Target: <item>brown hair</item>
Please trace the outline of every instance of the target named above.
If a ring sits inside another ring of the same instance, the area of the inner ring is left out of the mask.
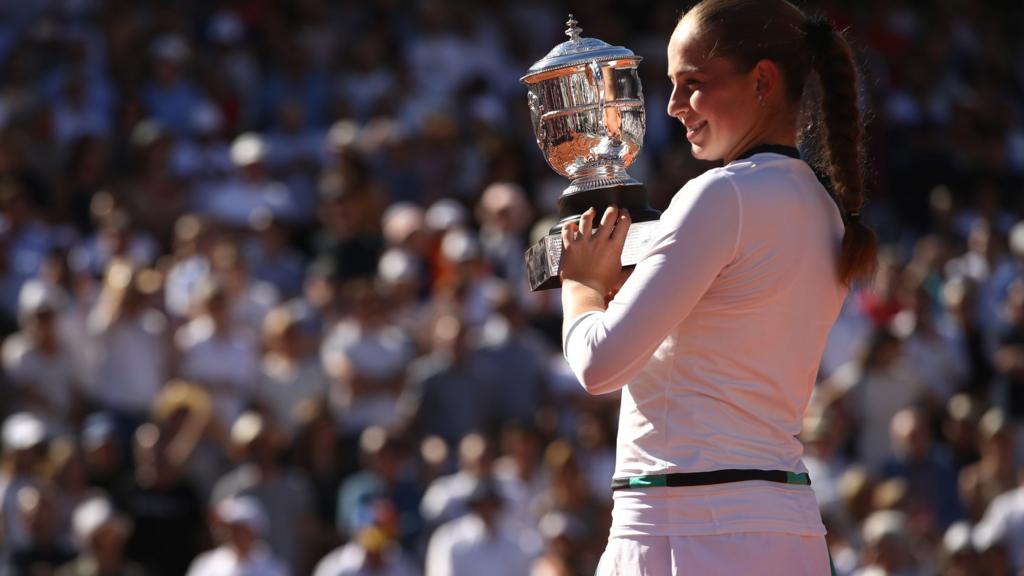
[[[813,166],[831,177],[832,191],[846,227],[843,239],[838,274],[844,284],[873,275],[878,249],[878,240],[873,231],[860,222],[860,212],[865,202],[861,147],[861,120],[857,100],[857,73],[851,49],[843,34],[824,19],[807,17],[800,9],[784,0],[704,0],[682,15],[700,33],[713,41],[707,58],[724,57],[744,71],[751,70],[760,60],[770,60],[780,68],[789,100],[800,108],[800,117],[812,120],[801,124],[800,141]],[[814,75],[820,81],[820,95],[805,98],[805,91]]]

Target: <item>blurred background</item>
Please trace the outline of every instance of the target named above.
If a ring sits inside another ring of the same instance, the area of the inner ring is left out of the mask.
[[[559,352],[559,294],[527,290],[521,252],[546,228],[565,181],[548,168],[535,144],[520,75],[560,41],[570,9],[585,33],[640,54],[648,121],[644,148],[631,170],[661,208],[686,181],[713,165],[692,160],[680,125],[666,115],[665,47],[684,3],[658,0],[636,2],[256,0],[4,0],[0,2],[0,415],[0,575],[177,574],[453,575],[494,574],[545,576],[592,574],[607,537],[618,396],[590,397],[575,382]],[[832,335],[802,436],[839,574],[1016,574],[1024,569],[1024,134],[1024,7],[1018,1],[807,2],[848,30],[862,68],[870,202],[864,213],[886,244],[876,281],[854,288]]]

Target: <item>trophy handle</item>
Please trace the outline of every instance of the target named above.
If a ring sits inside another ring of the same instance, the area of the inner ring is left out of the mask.
[[[532,89],[528,91],[528,104],[532,114],[536,139],[539,147],[543,150],[542,142],[546,141],[546,132],[543,124],[542,117],[544,110],[544,106],[535,92]]]

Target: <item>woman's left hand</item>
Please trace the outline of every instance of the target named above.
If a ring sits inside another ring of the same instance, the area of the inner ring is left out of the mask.
[[[593,222],[597,211],[592,207],[582,214],[579,223],[570,223],[564,227],[562,232],[563,248],[560,267],[560,275],[563,282],[574,281],[592,288],[604,296],[610,293],[620,279],[622,250],[631,220],[626,210],[620,210],[614,206],[608,206],[597,229],[593,229]]]

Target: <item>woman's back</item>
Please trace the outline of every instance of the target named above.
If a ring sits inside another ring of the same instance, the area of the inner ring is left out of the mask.
[[[715,253],[714,243],[732,250],[732,258],[717,272],[685,318],[675,318],[678,323],[623,392],[622,424],[636,430],[651,426],[651,434],[620,436],[633,439],[620,444],[616,477],[652,472],[649,462],[658,461],[660,471],[692,472],[729,468],[800,470],[801,443],[796,439],[828,333],[846,294],[836,275],[836,260],[843,227],[838,211],[808,166],[800,160],[774,154],[759,154],[712,171],[684,187],[663,218],[665,227],[677,226],[676,218],[714,218],[716,231],[711,237],[688,235],[685,222],[673,232],[667,255],[669,266],[687,268],[694,251],[682,245],[695,242]],[[698,195],[718,196],[709,202],[693,197]],[[674,295],[668,290],[661,299],[670,301]]]
[[[588,389],[604,391],[623,386],[615,478],[679,472],[698,472],[736,468],[803,472],[802,446],[796,437],[811,393],[823,347],[846,293],[835,272],[843,225],[836,206],[805,162],[774,153],[760,153],[709,172],[685,185],[662,216],[660,237],[602,316],[581,317],[566,337],[567,357]],[[720,485],[616,491],[612,534],[684,535],[753,531],[823,534],[815,498],[808,487],[751,481]]]

